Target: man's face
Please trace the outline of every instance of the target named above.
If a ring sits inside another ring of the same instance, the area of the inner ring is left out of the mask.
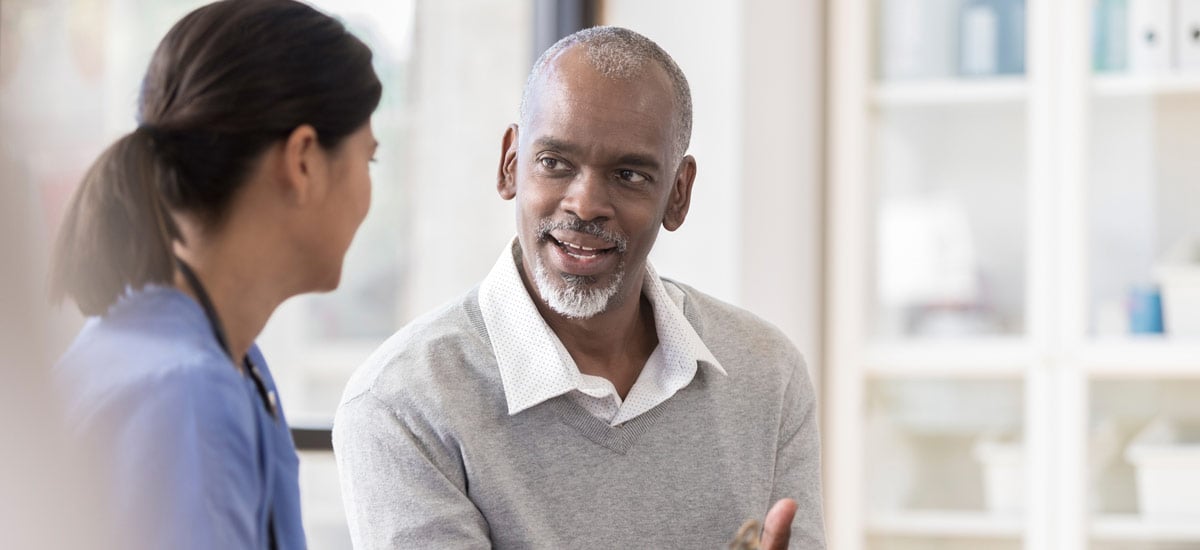
[[[588,62],[582,48],[576,45],[558,56],[532,90],[524,128],[511,127],[506,134],[501,164],[499,187],[502,197],[517,199],[517,225],[524,273],[544,302],[558,313],[571,318],[589,318],[639,294],[646,260],[662,224],[672,231],[681,224],[686,213],[695,170],[692,158],[675,159],[676,110],[669,80],[662,69],[650,63],[639,77],[618,80],[598,73]]]

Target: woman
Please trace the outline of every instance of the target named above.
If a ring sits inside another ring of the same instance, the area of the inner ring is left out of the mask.
[[[369,49],[337,21],[301,3],[288,0],[225,0],[197,9],[178,22],[159,44],[143,81],[137,130],[115,142],[92,166],[71,201],[54,252],[53,294],[56,299],[71,298],[90,319],[57,366],[56,375],[66,392],[72,424],[100,450],[97,459],[111,476],[118,533],[140,548],[304,548],[300,513],[296,453],[265,361],[253,342],[276,307],[293,295],[336,288],[344,256],[371,199],[368,166],[376,147],[369,120],[382,94]]]

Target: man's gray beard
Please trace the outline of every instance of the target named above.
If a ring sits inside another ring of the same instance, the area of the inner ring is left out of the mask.
[[[550,308],[557,313],[571,319],[587,319],[607,310],[617,295],[624,276],[624,261],[620,263],[610,284],[599,289],[589,286],[595,281],[595,277],[564,274],[552,275],[546,268],[540,256],[534,255],[535,267],[534,280],[540,294]]]

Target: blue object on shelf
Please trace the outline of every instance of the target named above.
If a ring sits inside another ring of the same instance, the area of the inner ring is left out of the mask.
[[[1164,330],[1161,293],[1156,286],[1139,286],[1131,289],[1129,293],[1129,309],[1130,331],[1135,334],[1162,334]]]
[[[1026,19],[1025,0],[965,0],[961,6],[959,21],[959,71],[961,75],[976,76],[984,74],[1015,75],[1025,74],[1026,58]],[[985,52],[995,57],[993,63],[981,63],[978,57]],[[983,71],[984,67],[992,70]]]
[[[1093,67],[1096,72],[1120,72],[1128,69],[1128,17],[1129,11],[1128,0],[1097,0],[1094,13],[1093,36]]]

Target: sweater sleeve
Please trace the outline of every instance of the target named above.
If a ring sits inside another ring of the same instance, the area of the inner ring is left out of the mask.
[[[404,420],[393,409],[368,391],[346,401],[339,407],[332,435],[353,547],[359,549],[428,548],[451,549],[487,549],[491,547],[486,520],[468,496],[464,470],[460,456],[440,440],[428,427]]]
[[[777,454],[771,504],[783,498],[794,498],[799,505],[793,522],[789,549],[794,550],[824,550],[825,542],[822,503],[819,430],[815,395],[804,360],[795,352],[792,371],[784,393],[779,444]]]

